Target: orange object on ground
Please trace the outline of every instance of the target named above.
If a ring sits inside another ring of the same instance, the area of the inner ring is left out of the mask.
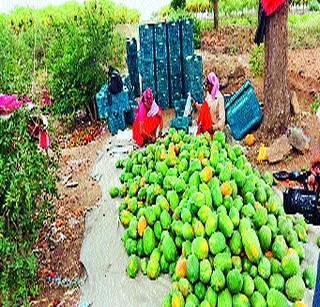
[[[198,122],[197,121],[198,127],[197,134],[208,132],[211,134],[212,134],[212,124],[213,124],[208,103],[205,100],[202,105],[199,113]]]

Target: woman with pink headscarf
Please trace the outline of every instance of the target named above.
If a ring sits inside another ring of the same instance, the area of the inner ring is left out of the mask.
[[[212,134],[217,130],[223,130],[225,125],[225,113],[224,98],[219,89],[219,81],[215,74],[212,71],[208,76],[206,82],[206,87],[207,93],[204,103],[200,104],[195,103],[195,106],[200,109],[199,113],[198,122],[198,129],[197,134],[208,132]]]
[[[163,127],[162,112],[161,108],[157,105],[154,99],[151,88],[147,88],[143,93],[135,113],[135,119],[133,125],[133,138],[136,143],[141,146],[148,142],[154,142],[156,139],[156,133],[158,128],[160,129],[159,132],[160,134]]]

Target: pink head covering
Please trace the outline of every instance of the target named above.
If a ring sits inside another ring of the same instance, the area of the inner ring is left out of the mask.
[[[153,102],[154,99],[153,94],[151,88],[148,88],[143,92],[142,97],[142,102],[147,102],[145,101],[152,102]]]
[[[151,88],[148,88],[143,92],[142,97],[142,103],[147,102],[151,103],[150,109],[148,110],[147,115],[149,117],[155,116],[159,111],[159,107],[154,100],[153,94]]]
[[[211,91],[211,95],[214,99],[215,98],[217,93],[219,90],[219,85],[220,87],[219,81],[216,75],[212,72],[207,76],[207,78],[208,82],[213,86]]]

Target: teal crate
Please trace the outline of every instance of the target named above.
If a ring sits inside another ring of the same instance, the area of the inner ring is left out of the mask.
[[[170,127],[178,130],[182,130],[186,132],[187,134],[189,131],[189,125],[190,121],[189,117],[184,117],[180,116],[182,117],[177,117],[172,119],[170,122]]]
[[[235,92],[229,95],[226,95],[225,98],[226,120],[230,127],[231,132],[233,136],[236,140],[240,140],[252,129],[256,126],[261,123],[263,116],[260,106],[252,85],[250,81],[246,80],[242,86]]]

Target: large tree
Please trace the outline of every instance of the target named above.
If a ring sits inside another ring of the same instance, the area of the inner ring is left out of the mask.
[[[217,30],[218,30],[218,0],[213,0],[213,4],[214,18],[214,29]]]
[[[290,102],[288,84],[288,30],[287,26],[288,10],[288,3],[286,1],[278,10],[267,19],[266,25],[265,48],[265,64],[264,87],[264,99],[265,103],[264,112],[264,120],[263,129],[270,137],[276,137],[285,132],[288,126],[290,117]]]

